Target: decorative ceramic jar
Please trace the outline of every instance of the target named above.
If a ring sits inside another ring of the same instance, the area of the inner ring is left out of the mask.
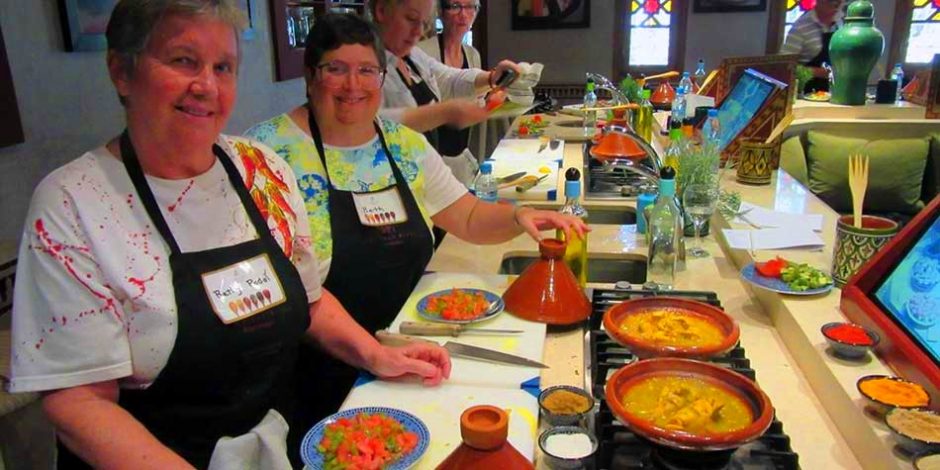
[[[850,279],[878,250],[890,241],[899,230],[898,224],[892,220],[880,217],[864,215],[861,219],[862,228],[853,227],[853,215],[845,215],[838,219],[836,230],[836,237],[831,274],[836,287],[842,288]]]
[[[848,7],[843,26],[834,33],[829,46],[829,53],[832,63],[834,82],[831,92],[831,102],[835,104],[850,105],[864,105],[866,101],[866,91],[869,76],[884,49],[884,36],[873,24],[874,9],[870,0],[855,0]]]
[[[503,409],[488,405],[477,405],[467,409],[461,414],[460,427],[463,443],[440,464],[436,470],[452,470],[476,468],[482,469],[521,470],[534,469],[534,465],[507,441],[509,416]]]
[[[503,295],[506,310],[514,315],[527,320],[549,324],[567,325],[586,320],[591,315],[591,304],[571,270],[563,261],[567,243],[557,239],[544,239],[538,244],[541,258],[526,268],[523,272],[509,287]]]

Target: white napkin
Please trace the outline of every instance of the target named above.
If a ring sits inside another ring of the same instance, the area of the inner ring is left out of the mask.
[[[742,230],[724,229],[723,233],[729,246],[735,249],[758,250],[794,248],[808,247],[808,248],[825,246],[823,240],[811,229],[804,227],[790,227],[786,228],[775,228],[755,230]]]
[[[275,410],[269,410],[261,422],[245,434],[235,437],[223,437],[218,440],[211,456],[208,470],[292,470],[287,454],[286,439],[289,427],[283,417]]]
[[[823,216],[820,214],[797,214],[781,212],[772,210],[744,201],[742,202],[736,222],[745,223],[762,228],[799,227],[808,227],[817,232],[822,231]]]
[[[542,63],[533,63],[521,62],[517,64],[521,70],[521,75],[512,83],[506,89],[507,95],[507,99],[514,103],[524,105],[531,105],[534,101],[534,96],[533,87],[539,82],[542,71],[544,67]]]

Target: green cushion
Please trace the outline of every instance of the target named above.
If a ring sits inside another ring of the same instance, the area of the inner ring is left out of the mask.
[[[795,136],[786,140],[782,143],[780,157],[780,167],[803,185],[808,186],[807,163],[802,143],[799,136]]]
[[[927,139],[923,138],[880,140],[870,141],[863,139],[840,137],[810,130],[807,134],[807,160],[809,188],[835,210],[841,212],[852,212],[851,195],[848,183],[848,160],[850,155],[858,153],[870,156],[869,180],[864,207],[867,212],[899,212],[913,214],[925,206],[920,197],[929,148]]]
[[[927,161],[924,181],[922,191],[922,199],[925,203],[929,203],[936,195],[940,194],[940,133],[936,133],[931,136],[931,143],[930,156]]]

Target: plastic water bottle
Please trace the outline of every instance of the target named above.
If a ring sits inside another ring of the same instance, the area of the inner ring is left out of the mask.
[[[686,101],[685,97],[686,89],[681,86],[676,90],[676,95],[672,103],[671,110],[671,122],[677,122],[681,125],[686,115]]]
[[[697,67],[693,76],[694,82],[697,88],[702,86],[707,75],[705,68],[705,60],[700,58],[697,63]]]
[[[592,78],[588,78],[586,85],[586,92],[583,99],[583,111],[584,115],[583,124],[584,135],[592,138],[596,130],[597,112],[593,109],[597,107],[597,96],[595,92],[595,84]]]
[[[709,150],[716,149],[720,149],[720,123],[718,115],[718,109],[713,108],[708,110],[708,116],[702,130],[702,137],[705,148]]]
[[[473,184],[476,197],[483,201],[487,202],[496,203],[498,196],[498,183],[492,173],[492,160],[485,160],[480,167],[480,171]]]
[[[684,89],[688,93],[693,93],[693,83],[691,78],[689,72],[683,72],[682,78],[679,83],[679,87]]]
[[[897,81],[896,102],[900,102],[902,99],[902,93],[904,74],[903,68],[901,63],[897,63],[892,71],[890,78]]]
[[[563,230],[556,228],[556,238],[566,241],[567,245],[565,254],[563,258],[565,263],[570,267],[581,287],[585,287],[587,282],[587,233],[582,237],[578,237],[576,233],[573,238],[568,238]],[[578,169],[571,167],[565,173],[565,185],[564,189],[566,200],[565,205],[558,211],[563,214],[572,215],[586,220],[588,216],[587,210],[580,203],[581,190],[580,173]]]

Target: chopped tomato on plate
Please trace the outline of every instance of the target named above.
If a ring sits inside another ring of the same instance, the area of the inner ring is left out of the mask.
[[[782,270],[789,264],[786,260],[780,257],[777,257],[764,263],[755,263],[755,268],[760,275],[767,277],[780,278]]]
[[[447,320],[469,320],[477,318],[485,312],[489,307],[489,303],[482,292],[468,291],[455,288],[445,294],[430,296],[427,305],[427,311],[440,317]]]
[[[418,437],[415,433],[406,431],[402,424],[393,418],[382,413],[360,413],[351,418],[341,418],[328,425],[318,447],[323,456],[325,469],[381,469],[414,449],[418,442]]]

